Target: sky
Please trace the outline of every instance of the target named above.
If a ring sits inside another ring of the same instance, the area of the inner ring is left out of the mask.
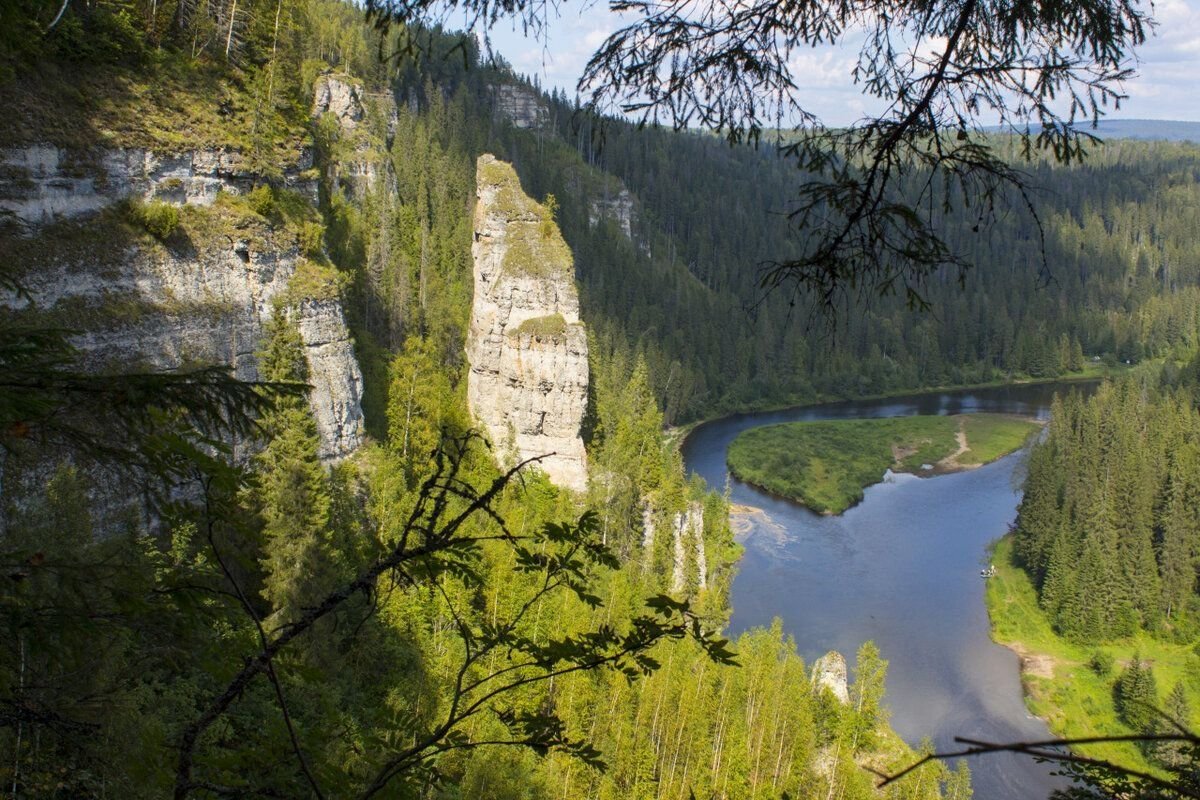
[[[1200,121],[1200,0],[1156,0],[1153,15],[1159,25],[1138,52],[1137,76],[1124,86],[1129,98],[1107,116],[1111,119],[1151,119]],[[564,0],[541,42],[528,39],[507,23],[500,23],[491,33],[493,49],[511,63],[517,72],[539,79],[543,89],[560,88],[573,97],[577,81],[589,57],[617,26],[618,18],[609,12],[604,1],[593,3]],[[849,75],[858,48],[828,48],[808,50],[793,60],[794,74],[806,77],[804,103],[828,125],[845,125],[859,119],[870,107],[869,102],[850,81]]]

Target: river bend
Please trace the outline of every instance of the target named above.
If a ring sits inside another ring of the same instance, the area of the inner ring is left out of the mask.
[[[732,588],[731,635],[780,617],[808,663],[832,648],[841,651],[851,663],[858,645],[872,638],[888,661],[887,698],[893,728],[913,746],[928,735],[939,749],[953,748],[955,735],[1001,742],[1049,736],[1044,723],[1029,714],[1023,702],[1017,656],[991,641],[980,569],[986,565],[988,544],[1003,534],[1016,517],[1023,453],[1016,453],[978,469],[930,478],[900,474],[867,489],[863,502],[837,517],[819,516],[792,502],[769,495],[728,476],[724,453],[733,437],[751,427],[793,421],[990,412],[1025,414],[1045,418],[1055,391],[1092,391],[1094,383],[1011,386],[836,403],[723,418],[696,428],[681,446],[686,466],[717,489],[729,484],[732,502],[761,508],[766,515],[752,515],[740,568]],[[971,760],[975,797],[981,800],[1039,800],[1063,783],[1047,767],[1009,753]]]

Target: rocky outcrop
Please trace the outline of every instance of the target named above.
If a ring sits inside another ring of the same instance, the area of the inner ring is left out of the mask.
[[[39,144],[0,150],[0,213],[32,228],[92,214],[129,197],[180,204],[211,205],[221,190],[239,195],[253,187],[257,176],[249,170],[241,153],[226,149],[206,149],[169,153],[133,148],[80,151]],[[304,148],[284,172],[284,184],[317,201],[317,180],[311,148]]]
[[[672,578],[672,592],[681,592],[687,587],[687,581],[689,554],[695,566],[697,584],[700,589],[707,588],[707,570],[703,534],[704,526],[703,507],[701,503],[692,502],[684,512],[677,513],[673,519],[674,559]]]
[[[303,259],[294,238],[276,237],[264,224],[246,229],[247,238],[236,240],[221,238],[195,250],[166,247],[147,241],[132,241],[110,252],[101,247],[53,257],[21,277],[27,296],[0,296],[0,308],[48,317],[82,331],[72,337],[85,368],[169,370],[198,365],[227,364],[241,380],[257,380],[257,354],[262,346],[265,324]],[[320,455],[330,462],[347,456],[360,444],[362,435],[362,378],[339,301],[335,299],[303,300],[293,312],[305,345],[312,388],[309,398],[321,436]],[[103,222],[93,222],[96,237],[105,237]]]
[[[539,465],[554,483],[580,492],[587,487],[586,455],[580,433],[587,404],[588,374],[587,336],[579,317],[579,306],[571,254],[548,211],[523,193],[513,167],[485,154],[477,163],[477,201],[475,213],[474,295],[467,347],[469,364],[468,401],[472,413],[486,431],[504,460],[543,457]]]
[[[648,504],[642,508],[642,545],[644,549],[650,550],[653,546],[656,533],[656,529],[653,508]]]
[[[337,460],[350,454],[361,444],[363,425],[361,402],[363,378],[356,359],[340,301],[335,300],[307,299],[301,302],[297,314],[297,324],[304,347],[309,370],[308,382],[311,386],[309,401],[315,418],[320,439],[320,456],[326,460]]]
[[[523,129],[539,129],[546,126],[549,120],[549,109],[535,91],[523,85],[504,84],[493,87],[494,107],[497,115],[508,121],[515,127]]]
[[[364,119],[365,111],[363,104],[361,87],[349,77],[330,74],[318,76],[315,82],[312,115],[317,118],[326,113],[334,114],[340,127],[345,130],[353,130]]]
[[[21,281],[27,296],[0,296],[0,307],[80,330],[72,339],[86,368],[169,370],[201,365],[228,364],[239,379],[257,380],[257,354],[276,303],[284,298],[303,340],[309,368],[310,401],[320,437],[320,456],[328,462],[343,458],[356,450],[363,436],[361,401],[363,380],[336,290],[298,293],[289,288],[298,270],[314,266],[302,253],[295,229],[277,228],[255,214],[212,205],[219,192],[242,193],[260,182],[239,152],[224,149],[165,154],[140,149],[70,150],[38,144],[0,151],[0,212],[22,223],[24,248],[38,255],[22,269]],[[205,208],[191,211],[190,222],[165,244],[131,229],[110,206],[131,197]],[[326,77],[318,81],[313,111],[330,112],[352,135],[365,117],[358,90],[352,84]],[[304,147],[285,173],[285,181],[315,202],[317,177],[311,147]]]
[[[391,95],[366,93],[359,84],[348,76],[329,73],[318,77],[315,83],[312,116],[317,123],[328,115],[333,119],[337,132],[337,143],[324,166],[328,185],[332,191],[338,191],[353,199],[360,200],[379,187],[389,196],[395,190],[395,174],[388,154],[397,121],[395,103]]]
[[[813,663],[811,681],[815,691],[828,690],[842,704],[849,704],[848,673],[847,664],[844,657],[838,651],[831,651],[818,659]]]
[[[707,589],[708,570],[704,538],[704,511],[702,502],[691,502],[684,511],[675,513],[670,519],[670,529],[672,533],[672,592],[679,593],[687,589],[689,572],[694,569],[697,589]],[[656,514],[649,503],[642,509],[642,545],[648,552],[653,548],[657,533]]]
[[[615,196],[593,199],[589,206],[589,222],[593,227],[603,219],[611,219],[615,221],[620,229],[628,239],[633,240],[634,201],[632,194],[626,189],[622,188]]]

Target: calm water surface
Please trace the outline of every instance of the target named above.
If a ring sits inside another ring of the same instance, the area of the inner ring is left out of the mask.
[[[930,478],[899,475],[867,489],[864,501],[837,518],[816,515],[796,504],[770,496],[728,476],[724,455],[731,439],[748,428],[789,421],[967,413],[988,411],[1046,416],[1055,391],[1090,391],[1095,386],[1075,383],[1006,387],[831,404],[726,418],[697,428],[681,447],[687,468],[718,488],[730,481],[732,501],[764,509],[744,542],[746,551],[732,589],[732,635],[780,617],[808,663],[833,648],[850,660],[863,640],[874,640],[888,661],[887,698],[893,727],[913,746],[928,735],[939,749],[953,748],[955,735],[1002,742],[1049,736],[1043,723],[1028,714],[1022,699],[1017,656],[991,641],[980,569],[986,565],[988,544],[1003,534],[1016,516],[1023,454],[1017,453],[976,470]],[[1062,783],[1046,767],[1012,754],[974,758],[970,763],[977,800],[1041,800]]]

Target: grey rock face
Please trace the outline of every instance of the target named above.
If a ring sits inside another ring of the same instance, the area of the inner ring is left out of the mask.
[[[351,154],[340,163],[327,165],[327,179],[334,190],[342,192],[351,199],[360,200],[381,185],[389,195],[395,191],[395,176],[390,159],[386,155],[397,121],[395,103],[390,95],[368,94],[348,76],[327,74],[318,77],[315,83],[312,117],[316,120],[330,113],[335,119],[342,138],[349,141]],[[368,100],[373,109],[384,116],[386,122],[385,141],[373,141],[368,122]]]
[[[634,203],[632,194],[627,189],[621,189],[619,193],[613,197],[593,200],[590,204],[589,211],[589,223],[594,226],[602,219],[610,218],[616,221],[619,227],[626,237],[632,240],[634,234],[632,228],[634,213]]]
[[[227,364],[241,380],[258,379],[257,354],[275,305],[303,259],[294,236],[282,236],[264,226],[236,240],[226,234],[179,249],[150,242],[132,244],[115,259],[74,250],[21,277],[30,297],[0,296],[0,308],[54,312],[65,318],[86,320],[73,340],[87,368],[172,370],[197,365]],[[64,219],[83,218],[131,196],[181,204],[210,205],[221,190],[236,193],[252,188],[256,180],[239,152],[227,150],[202,150],[166,155],[139,149],[117,149],[83,152],[33,144],[0,151],[0,208],[26,224],[26,234],[39,235],[39,227]],[[359,447],[363,434],[361,403],[363,380],[339,300],[307,299],[290,310],[299,328],[309,366],[310,400],[320,436],[320,456],[328,462],[342,459]],[[364,117],[358,90],[352,84],[328,77],[317,82],[314,110],[334,112],[340,125],[352,130]],[[284,177],[317,201],[312,149],[305,147]]]
[[[579,305],[570,253],[546,211],[522,193],[513,168],[485,154],[478,161],[474,256],[474,297],[467,346],[469,407],[503,457],[510,460],[544,456],[539,465],[554,483],[581,492],[587,485],[586,455],[580,433],[587,403],[588,351],[585,329],[579,318]]]
[[[707,587],[707,569],[703,535],[704,521],[702,504],[695,502],[689,504],[687,510],[676,514],[673,519],[674,553],[674,560],[672,584],[672,591],[681,592],[686,586],[687,563],[689,552],[693,553],[699,588],[703,589]]]
[[[849,704],[848,677],[848,671],[845,659],[838,651],[831,651],[815,661],[812,668],[812,683],[815,690],[828,689],[841,704]]]
[[[673,549],[672,592],[679,593],[686,589],[689,562],[694,565],[699,589],[707,589],[707,563],[704,539],[704,517],[703,504],[692,501],[684,511],[675,513],[670,519]],[[657,530],[655,512],[648,502],[642,511],[642,546],[647,550],[653,548]]]
[[[38,144],[0,150],[0,212],[8,213],[24,224],[36,228],[59,220],[83,217],[129,197],[181,204],[210,205],[221,190],[239,195],[253,187],[256,176],[247,169],[242,154],[227,149],[204,149],[175,153],[159,153],[139,148],[112,149],[85,152]],[[284,170],[285,184],[316,201],[317,189],[312,150],[304,147],[296,161]]]
[[[275,299],[285,290],[301,256],[295,244],[261,249],[246,240],[184,256],[162,247],[130,247],[116,269],[82,260],[61,260],[22,279],[31,299],[0,295],[0,308],[47,310],[70,308],[96,320],[72,338],[86,368],[167,370],[202,364],[228,364],[240,379],[257,380],[257,356]],[[360,443],[362,435],[362,378],[339,301],[303,301],[295,313],[308,360],[312,389],[309,397],[321,436],[321,458],[332,461],[348,456]]]
[[[318,117],[325,113],[331,113],[336,116],[339,124],[344,130],[353,130],[363,119],[365,114],[359,86],[346,76],[330,75],[319,76],[315,83],[312,116]]]
[[[549,111],[536,93],[523,86],[504,84],[494,87],[495,108],[498,115],[507,120],[515,127],[523,129],[539,129],[548,123]]]
[[[332,300],[305,300],[300,304],[297,321],[309,369],[309,400],[316,422],[321,445],[320,456],[327,460],[337,460],[350,454],[361,444],[363,429],[361,402],[363,379],[356,359],[340,301]]]

